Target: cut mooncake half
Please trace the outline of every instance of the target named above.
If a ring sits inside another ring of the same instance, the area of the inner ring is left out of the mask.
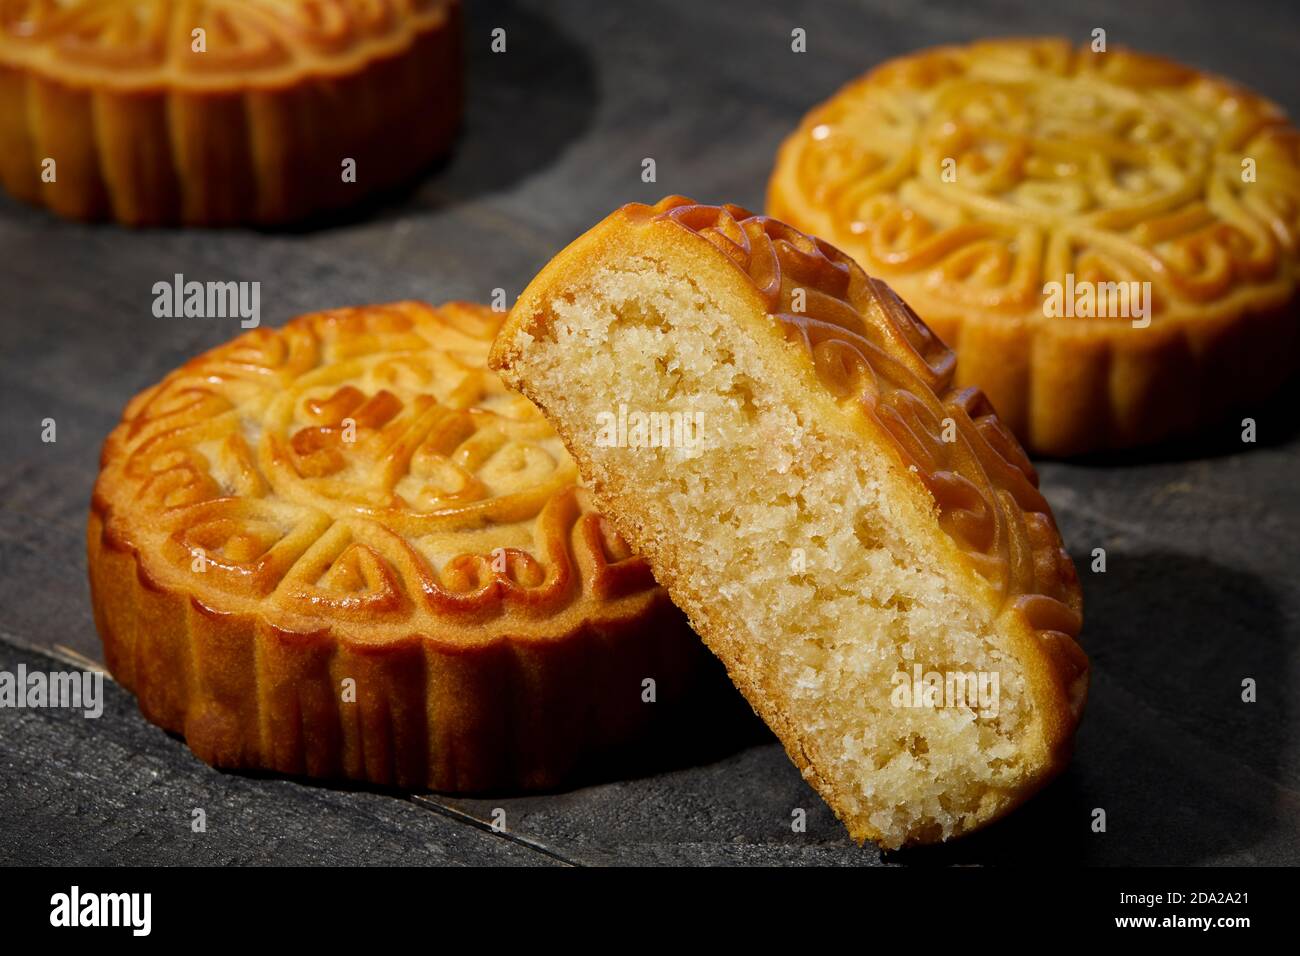
[[[1088,661],[1075,640],[1082,623],[1078,580],[1029,460],[977,388],[952,388],[954,356],[892,292],[831,246],[770,218],[675,198],[620,209],[557,256],[525,290],[493,346],[490,364],[541,408],[564,440],[603,512],[642,555],[807,778],[860,841],[869,838],[888,848],[951,838],[997,818],[1032,794],[1065,765],[1088,686]]]

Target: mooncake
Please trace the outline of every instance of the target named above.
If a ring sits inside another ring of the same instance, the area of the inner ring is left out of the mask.
[[[998,819],[1064,767],[1088,689],[1088,661],[1076,640],[1082,624],[1081,594],[1073,566],[1031,463],[980,390],[953,384],[954,356],[891,290],[833,247],[770,218],[670,197],[655,206],[629,205],[616,212],[557,255],[525,289],[493,347],[489,363],[538,406],[566,442],[601,511],[641,555],[798,766],[855,837],[889,848],[948,839]]]
[[[460,0],[60,0],[14,0],[0,17],[0,181],[11,194],[75,220],[114,219],[127,225],[281,224],[341,208],[405,182],[448,149],[458,124],[462,98]]]
[[[958,354],[956,381],[983,389],[1008,425],[1035,454],[1064,456],[1127,448],[1201,434],[1236,409],[1256,410],[1295,369],[1300,350],[1295,304],[1300,264],[1300,135],[1275,104],[1227,80],[1154,56],[1117,48],[1096,52],[1059,39],[995,40],[931,49],[886,62],[812,110],[780,149],[768,190],[767,213],[844,249],[870,274],[888,282]]]
[[[650,727],[652,713],[679,700],[707,656],[644,562],[597,511],[557,436],[535,409],[484,366],[489,345],[503,316],[480,305],[401,303],[311,313],[276,329],[259,328],[192,360],[134,398],[104,445],[88,528],[89,571],[95,618],[110,673],[136,696],[147,719],[184,737],[196,755],[215,766],[357,780],[412,789],[485,791],[560,786]]]

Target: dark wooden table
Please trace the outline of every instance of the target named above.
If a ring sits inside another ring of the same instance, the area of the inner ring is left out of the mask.
[[[113,684],[100,720],[60,710],[0,710],[0,863],[344,863],[597,864],[1300,863],[1300,625],[1300,514],[1296,486],[1300,447],[1294,391],[1256,412],[1260,441],[1244,445],[1234,425],[1189,446],[1098,462],[1042,465],[1043,484],[1083,573],[1094,683],[1074,762],[1063,778],[1013,818],[954,846],[889,855],[855,845],[727,685],[684,713],[656,744],[572,791],[524,798],[469,799],[407,795],[213,771],[140,716],[131,697]],[[99,658],[85,581],[84,522],[100,444],[129,397],[190,356],[239,332],[234,320],[153,318],[151,285],[178,272],[197,280],[261,280],[263,320],[271,325],[313,309],[410,297],[487,299],[498,286],[512,297],[557,249],[620,203],[676,193],[760,207],[775,146],[809,106],[880,59],[934,43],[1010,33],[1061,33],[1083,41],[1099,25],[1115,42],[1163,52],[1242,80],[1299,114],[1300,14],[1293,3],[1069,4],[933,2],[673,3],[476,3],[468,21],[469,116],[454,156],[412,189],[330,225],[293,231],[133,231],[71,224],[0,199],[0,670],[61,667],[51,659]],[[489,32],[507,29],[508,53],[489,53]],[[790,53],[790,30],[807,30],[808,54]],[[1093,547],[1108,551],[1105,574],[1087,571]],[[791,832],[791,810],[808,809],[807,833]],[[509,832],[491,832],[492,808],[506,809]],[[1240,701],[1244,677],[1258,681],[1258,703]],[[656,159],[658,183],[641,182],[643,158]],[[57,420],[57,443],[41,442],[42,419]],[[190,831],[192,808],[206,809],[207,832]],[[1091,831],[1094,808],[1106,810],[1107,832]]]

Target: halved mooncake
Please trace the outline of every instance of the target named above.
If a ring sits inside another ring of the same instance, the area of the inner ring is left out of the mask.
[[[448,149],[459,122],[462,97],[460,0],[11,0],[0,15],[0,182],[15,196],[74,219],[115,219],[128,225],[282,223],[352,204],[407,180]]]
[[[564,439],[603,512],[640,553],[806,776],[859,840],[870,838],[887,847],[952,838],[1004,814],[1063,768],[1086,694],[1089,663],[1075,640],[1081,626],[1081,598],[1075,572],[1029,461],[978,390],[952,387],[953,355],[884,284],[869,277],[844,254],[775,220],[673,197],[653,207],[631,205],[619,210],[559,254],[524,291],[493,347],[490,364],[538,405]]]
[[[1120,48],[1094,49],[1056,38],[990,40],[923,50],[879,65],[812,110],[781,147],[769,185],[767,213],[838,245],[871,274],[887,281],[958,354],[957,383],[983,388],[1009,427],[1037,454],[1071,455],[1156,442],[1212,426],[1230,411],[1261,402],[1300,365],[1300,192],[1300,134],[1279,106],[1233,82],[1163,58]]]
[[[105,444],[88,528],[89,570],[95,618],[111,673],[137,696],[146,718],[184,736],[196,755],[217,766],[355,779],[410,788],[469,791],[553,786],[647,726],[653,711],[679,696],[707,655],[640,558],[593,508],[562,445],[537,410],[485,368],[486,352],[503,316],[479,305],[404,303],[307,314],[276,330],[260,328],[194,359],[133,399]]]

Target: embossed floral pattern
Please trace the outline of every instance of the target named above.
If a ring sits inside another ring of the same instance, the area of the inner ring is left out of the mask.
[[[1276,301],[1278,284],[1291,288],[1300,273],[1300,136],[1274,104],[1239,87],[1160,58],[1122,50],[1094,54],[1055,40],[989,42],[935,49],[887,63],[813,111],[784,148],[772,186],[772,213],[830,239],[910,298],[914,289],[929,303],[961,312],[1042,321],[1044,283],[1073,274],[1078,281],[1150,281],[1155,318],[1194,317]],[[1253,175],[1243,175],[1243,161],[1253,164]]]
[[[133,401],[107,445],[96,500],[110,538],[137,550],[145,574],[180,581],[212,609],[258,610],[271,622],[351,620],[438,632],[438,620],[484,622],[483,636],[490,636],[492,619],[510,610],[537,618],[559,612],[587,592],[608,599],[655,586],[648,567],[589,505],[567,452],[538,411],[485,368],[486,353],[501,316],[481,306],[396,304],[304,315],[278,330],[257,329],[192,361]]]
[[[366,44],[401,40],[421,21],[446,9],[445,0],[3,0],[0,4],[0,62],[9,57],[47,58],[52,62],[82,67],[93,66],[124,74],[169,73],[176,75],[233,72],[244,74],[343,55]],[[205,32],[204,48],[200,53],[193,48],[193,30]]]

